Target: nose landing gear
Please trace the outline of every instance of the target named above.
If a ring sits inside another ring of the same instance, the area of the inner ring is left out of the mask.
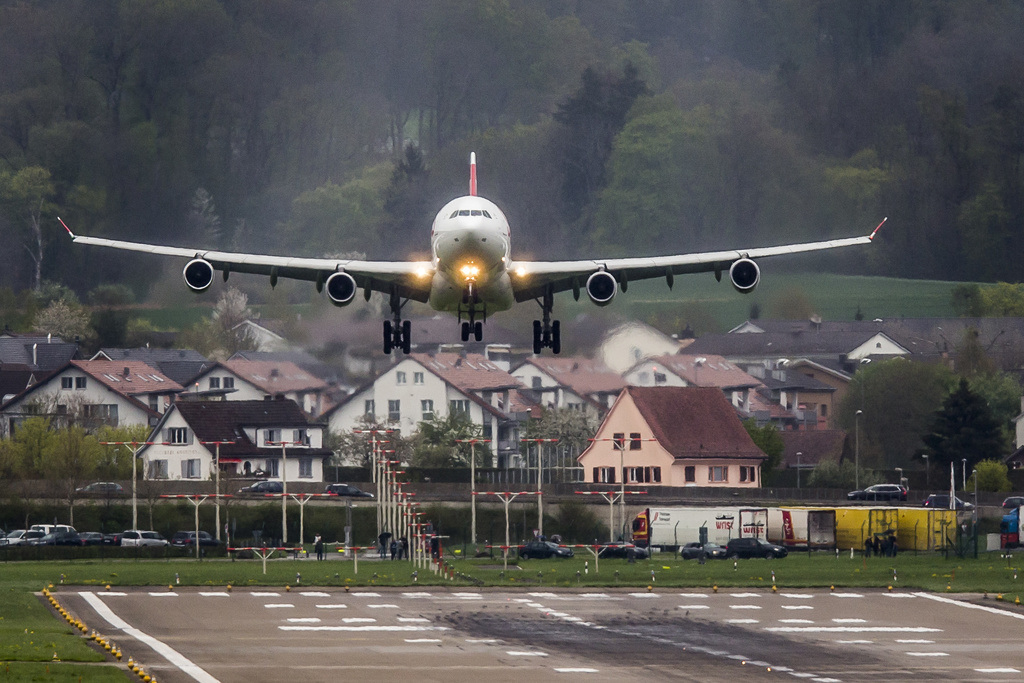
[[[543,348],[551,348],[554,354],[559,354],[561,349],[560,340],[560,320],[551,321],[551,315],[553,308],[553,293],[550,288],[545,291],[542,300],[537,300],[542,309],[542,320],[534,320],[533,325],[533,348],[534,354],[540,354]]]
[[[462,342],[468,342],[471,335],[476,342],[482,341],[483,333],[482,321],[476,320],[476,316],[481,313],[486,317],[486,309],[480,306],[474,281],[468,281],[462,297],[462,304],[458,311],[461,324],[461,338]],[[464,316],[468,319],[463,321]]]

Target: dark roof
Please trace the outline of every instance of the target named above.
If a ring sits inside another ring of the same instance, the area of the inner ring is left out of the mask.
[[[627,395],[631,397],[659,444],[675,458],[762,458],[766,456],[754,443],[739,419],[733,406],[717,387],[630,387],[625,389],[619,400]]]
[[[810,467],[826,460],[833,460],[838,461],[842,458],[848,434],[842,430],[787,430],[779,433],[784,445],[781,467],[797,467],[797,453],[801,454],[799,459],[801,467]]]
[[[192,379],[198,375],[212,363],[197,351],[190,349],[174,349],[142,347],[138,348],[102,348],[92,359],[108,358],[115,361],[128,360],[134,360],[143,362],[157,369],[170,379],[184,386]]]
[[[747,333],[708,334],[700,337],[685,349],[688,354],[717,354],[732,359],[743,357],[749,358],[807,357],[816,359],[822,357],[838,357],[856,349],[880,331],[863,329],[849,332]]]
[[[5,396],[18,394],[28,388],[29,383],[38,374],[28,366],[23,364],[9,364],[5,363],[0,365],[0,399]]]
[[[38,336],[18,336],[14,337],[0,337],[0,363],[12,363],[23,364],[35,369],[51,371],[64,367],[69,361],[79,358],[77,344],[63,341],[56,337]]]

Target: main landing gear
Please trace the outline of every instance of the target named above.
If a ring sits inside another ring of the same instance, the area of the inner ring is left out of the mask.
[[[533,325],[533,348],[534,354],[540,354],[543,348],[551,348],[554,354],[559,354],[561,349],[560,340],[560,320],[551,321],[551,314],[553,307],[553,293],[550,288],[545,291],[542,300],[537,300],[542,309],[542,320],[534,320]]]
[[[461,323],[461,341],[468,342],[471,335],[476,342],[482,341],[483,333],[482,322],[475,319],[478,312],[483,312],[486,316],[485,310],[478,311],[479,301],[474,284],[471,280],[467,285],[462,297],[462,304],[459,308],[458,312]],[[464,314],[467,319],[466,321],[462,321]]]
[[[405,354],[409,354],[411,350],[411,322],[407,320],[401,320],[401,310],[406,302],[402,301],[397,291],[393,290],[390,295],[390,304],[393,320],[383,321],[383,350],[385,354],[390,354],[393,349],[401,349]]]

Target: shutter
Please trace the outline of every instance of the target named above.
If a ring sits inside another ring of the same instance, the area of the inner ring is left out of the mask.
[[[194,438],[193,440],[194,435],[192,430],[188,428],[186,428],[186,441],[188,445],[192,445]]]
[[[600,480],[599,468],[597,467],[593,467],[593,482],[596,483],[601,483]]]
[[[187,460],[182,460],[180,464],[181,464],[181,478],[183,479],[187,478],[187,474],[188,462]]]

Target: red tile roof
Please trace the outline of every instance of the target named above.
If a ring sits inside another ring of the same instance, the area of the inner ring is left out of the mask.
[[[651,359],[663,365],[672,372],[686,380],[689,384],[705,387],[717,387],[722,389],[759,386],[762,382],[744,371],[721,356],[711,354],[699,355],[690,355],[679,354],[661,356]],[[700,365],[696,362],[703,358]]]
[[[730,403],[719,389],[699,387],[631,387],[625,389],[619,400],[627,396],[631,398],[659,444],[677,459],[707,458],[762,459],[766,456],[753,442]]]
[[[579,357],[532,357],[525,362],[549,375],[561,384],[571,389],[579,395],[585,395],[599,393],[616,393],[626,386],[626,382],[621,375],[610,369],[598,360]]]
[[[408,357],[416,361],[448,383],[465,392],[472,391],[509,389],[523,387],[522,383],[506,371],[482,355],[478,354],[436,353],[438,354],[412,353]]]
[[[293,392],[325,391],[329,384],[288,361],[261,361],[236,359],[224,361],[220,364],[240,377],[253,384],[269,394],[281,394]]]
[[[139,361],[120,360],[116,361],[98,360],[71,361],[71,365],[75,366],[112,390],[127,396],[156,393],[177,393],[183,390],[181,385],[147,364]]]

